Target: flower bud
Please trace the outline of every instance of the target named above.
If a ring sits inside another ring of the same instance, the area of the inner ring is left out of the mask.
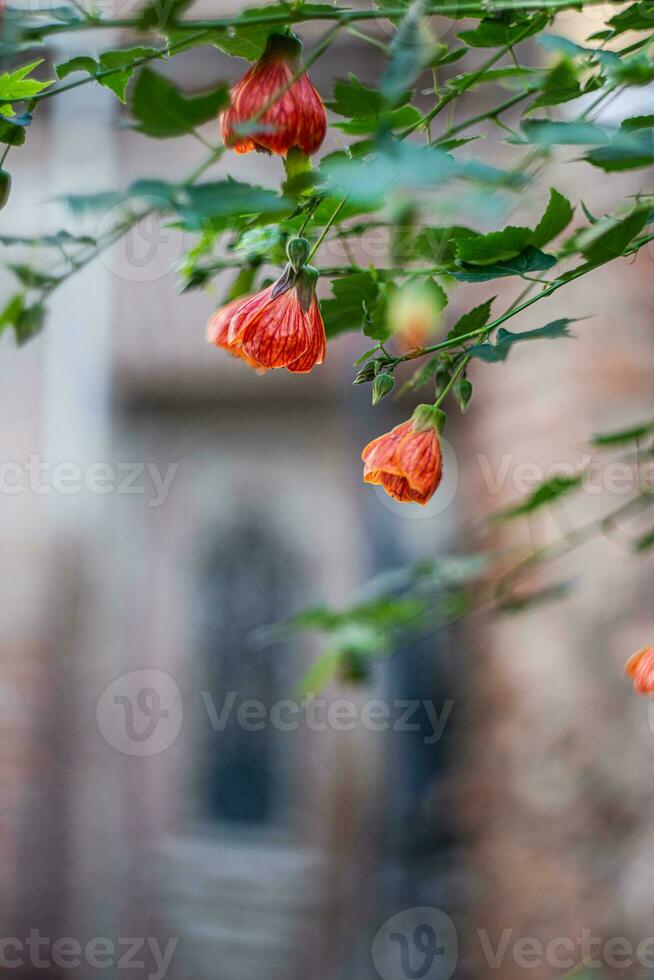
[[[380,372],[374,379],[372,389],[372,402],[373,406],[378,404],[385,396],[391,392],[395,384],[393,376],[385,372]]]
[[[378,361],[374,360],[369,360],[358,372],[353,381],[353,385],[363,384],[373,380],[377,372]]]
[[[302,269],[306,262],[310,252],[310,243],[304,238],[295,236],[289,240],[286,247],[287,255],[293,269],[297,273]]]
[[[454,387],[453,393],[462,413],[465,413],[467,409],[473,393],[473,384],[466,378],[461,378],[456,383]]]

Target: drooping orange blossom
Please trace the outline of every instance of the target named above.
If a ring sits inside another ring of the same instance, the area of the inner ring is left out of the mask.
[[[302,47],[300,40],[292,35],[273,34],[269,38],[264,53],[231,90],[231,105],[220,117],[221,134],[224,144],[242,154],[257,150],[285,156],[292,147],[299,147],[302,152],[308,155],[315,153],[324,140],[327,124],[324,104],[305,71],[293,80],[299,69]],[[237,133],[236,127],[245,125],[252,120],[256,128],[242,136]]]
[[[442,455],[439,435],[442,430],[445,416],[435,405],[419,405],[410,419],[369,443],[364,449],[361,457],[364,462],[363,481],[369,483],[379,485],[392,497],[401,502],[414,502],[425,505],[433,495],[439,484],[442,476]]]
[[[326,354],[326,336],[315,289],[318,273],[308,265],[297,272],[289,265],[279,280],[256,294],[230,302],[216,312],[207,324],[207,341],[226,350],[259,371],[283,367],[294,373],[307,373],[316,365],[323,362]]]

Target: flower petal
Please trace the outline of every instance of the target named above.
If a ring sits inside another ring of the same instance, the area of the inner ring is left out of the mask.
[[[295,289],[289,289],[277,296],[246,316],[240,340],[244,352],[267,368],[276,368],[287,367],[300,359],[309,346],[311,339],[310,327],[306,317],[301,308]]]
[[[295,373],[308,373],[315,365],[323,363],[326,355],[326,336],[318,302],[315,295],[305,317],[309,327],[310,338],[309,343],[304,353],[298,359],[287,366],[289,371]]]

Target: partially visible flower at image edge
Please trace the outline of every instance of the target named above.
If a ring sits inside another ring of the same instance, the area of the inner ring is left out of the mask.
[[[324,362],[326,351],[326,336],[315,289],[318,272],[307,265],[297,274],[289,266],[279,280],[258,293],[232,301],[217,311],[207,324],[207,341],[226,350],[259,371],[286,367],[291,373],[307,373],[316,365]]]
[[[302,48],[301,41],[292,35],[273,34],[269,38],[264,53],[231,90],[231,107],[223,112],[220,119],[221,133],[224,144],[242,155],[256,150],[286,156],[291,148],[296,146],[307,155],[315,153],[324,140],[327,126],[326,114],[322,100],[305,72],[292,81],[299,68]],[[253,131],[241,135],[237,134],[237,127],[246,125],[251,120],[256,120]],[[261,112],[270,103],[269,108]]]
[[[379,485],[392,497],[401,502],[415,502],[424,506],[431,498],[440,483],[442,475],[442,455],[439,435],[444,425],[445,415],[434,405],[418,405],[410,419],[369,443],[362,451],[361,457],[364,462],[363,481],[369,483]]]
[[[635,692],[642,695],[654,695],[654,646],[649,646],[638,651],[630,658],[625,666],[625,673],[632,679]]]

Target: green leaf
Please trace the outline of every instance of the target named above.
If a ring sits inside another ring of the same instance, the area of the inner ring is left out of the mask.
[[[322,301],[321,308],[327,336],[332,337],[346,331],[362,329],[367,311],[374,309],[379,300],[379,281],[372,273],[367,271],[351,274],[331,281],[333,298]]]
[[[320,162],[320,175],[327,180],[332,192],[350,196],[352,203],[363,205],[372,210],[387,203],[389,195],[395,191],[439,187],[454,179],[470,180],[485,185],[521,186],[525,181],[523,177],[472,160],[466,161],[457,160],[437,147],[426,147],[413,143],[394,140],[390,137],[378,144],[377,152],[366,160],[350,159],[343,155],[331,155]]]
[[[550,339],[558,339],[562,337],[571,337],[568,326],[575,321],[571,319],[564,318],[552,322],[541,328],[515,333],[502,329],[498,331],[496,343],[492,344],[485,343],[467,348],[467,354],[472,357],[476,357],[487,363],[505,361],[513,345],[517,343],[529,340]]]
[[[654,421],[614,432],[598,434],[592,437],[592,445],[599,448],[611,448],[637,442],[645,438],[654,432]]]
[[[545,27],[548,21],[547,14],[537,14],[531,17],[527,17],[513,22],[504,15],[484,18],[475,30],[468,30],[458,33],[458,37],[471,47],[502,47],[506,45],[511,46],[528,37],[538,33]]]
[[[642,116],[624,121],[621,128],[608,144],[588,152],[583,159],[606,172],[620,172],[650,166],[654,161],[654,117]]]
[[[127,85],[134,72],[134,63],[146,58],[162,56],[160,51],[152,47],[138,46],[129,49],[117,50],[112,50],[102,53],[99,58],[100,70],[123,69],[97,79],[100,84],[114,92],[121,102],[125,103]]]
[[[9,300],[0,312],[0,333],[2,333],[9,327],[14,325],[24,309],[25,297],[24,293],[15,293]]]
[[[606,143],[609,135],[607,130],[592,123],[568,122],[554,122],[544,119],[533,119],[531,120],[523,120],[522,127],[526,140],[530,143],[547,146],[552,145],[600,145]]]
[[[7,266],[16,276],[23,285],[28,288],[39,289],[50,288],[58,282],[57,278],[48,273],[43,273],[26,264],[14,263],[8,263]]]
[[[581,473],[573,476],[560,474],[547,479],[538,487],[534,490],[524,502],[501,511],[494,515],[494,519],[498,521],[505,521],[528,515],[579,488],[582,484],[585,473]]]
[[[467,237],[459,241],[457,245],[457,257],[461,262],[481,266],[494,265],[518,255],[523,251],[530,242],[533,233],[529,228],[509,226],[503,230],[487,234]]]
[[[547,75],[541,87],[541,93],[530,105],[526,111],[530,112],[537,108],[561,104],[577,98],[584,93],[579,83],[577,66],[568,58],[563,58]]]
[[[31,116],[25,114],[21,116],[6,117],[0,114],[0,142],[14,146],[23,146],[26,138],[25,129],[31,122]]]
[[[144,30],[155,28],[168,28],[175,24],[179,18],[192,4],[193,0],[149,0],[141,13],[139,27]]]
[[[94,76],[98,69],[98,64],[95,59],[89,56],[77,56],[55,66],[55,72],[58,79],[62,79],[73,73],[80,71],[88,74]]]
[[[22,309],[13,324],[16,341],[18,346],[22,346],[42,331],[47,311],[46,308],[41,302]]]
[[[531,272],[546,271],[556,265],[557,259],[529,245],[526,249],[517,256],[492,266],[475,266],[463,264],[459,269],[451,270],[450,274],[459,282],[485,282],[493,279],[516,275],[521,276]]]
[[[653,529],[639,537],[635,543],[635,549],[637,553],[642,553],[651,549],[654,545],[654,527]]]
[[[143,68],[140,72],[132,93],[131,110],[138,123],[135,128],[140,132],[156,138],[166,138],[184,135],[203,123],[215,118],[220,111],[229,105],[229,92],[227,86],[223,84],[207,92],[195,95],[187,96],[174,86],[169,80],[147,68]]]
[[[654,80],[654,64],[645,53],[640,53],[628,58],[623,59],[619,64],[614,67],[611,73],[612,81],[617,84],[623,84],[640,86],[647,85]]]
[[[188,227],[201,228],[206,221],[217,218],[251,215],[272,217],[289,212],[292,206],[291,202],[274,191],[254,185],[228,179],[226,180],[190,186],[183,189],[178,197],[177,204],[185,219]]]
[[[333,99],[327,103],[327,108],[339,115],[350,118],[367,118],[381,113],[387,106],[384,98],[377,88],[371,88],[360,83],[356,75],[349,74],[348,79],[335,81],[333,89]],[[404,94],[404,102],[408,101],[413,93],[408,89]]]
[[[350,135],[363,135],[375,133],[379,131],[386,132],[398,129],[402,129],[412,126],[422,118],[422,114],[416,107],[406,105],[389,111],[383,111],[376,115],[365,117],[359,117],[343,122],[334,122],[334,127]]]
[[[334,6],[318,3],[308,3],[292,5],[283,3],[274,3],[261,7],[252,7],[242,11],[235,20],[233,26],[214,35],[212,43],[221,50],[230,55],[243,58],[250,61],[255,61],[262,55],[270,34],[283,32],[284,24],[290,25],[305,18],[323,13],[334,13]],[[258,19],[263,15],[268,17],[276,15],[283,17],[283,22],[270,24],[249,24],[249,20]]]
[[[413,242],[407,246],[406,259],[411,261],[415,258],[425,259],[435,265],[442,264],[448,265],[455,261],[457,245],[462,238],[473,237],[478,234],[471,229],[461,226],[446,226],[442,227],[428,226],[423,226]]]
[[[135,69],[135,64],[146,58],[162,56],[162,52],[152,47],[139,46],[127,49],[110,50],[101,54],[98,62],[87,56],[79,56],[57,66],[55,72],[59,78],[63,78],[74,72],[83,71],[95,78],[103,86],[114,92],[121,102],[125,103],[127,85]],[[101,75],[106,71],[111,71],[108,75]]]
[[[559,235],[570,223],[574,215],[574,209],[567,198],[555,189],[550,188],[550,198],[547,209],[533,233],[530,243],[537,248],[542,248]]]
[[[42,81],[26,78],[34,69],[43,63],[43,59],[39,59],[12,72],[6,72],[0,75],[0,100],[22,101],[33,97],[52,84],[52,80]],[[2,106],[1,111],[5,114],[13,115],[13,110],[7,106]]]
[[[594,225],[580,233],[575,239],[575,247],[592,263],[602,264],[623,255],[630,244],[643,228],[649,219],[650,213],[649,208],[636,208],[629,216],[622,219],[608,217],[601,219]]]
[[[616,36],[630,30],[639,31],[647,31],[654,30],[654,10],[652,9],[651,0],[641,0],[641,2],[633,3],[628,7],[617,14],[608,21],[608,25],[612,28],[612,37]]]
[[[461,317],[449,331],[447,338],[449,340],[464,336],[481,329],[485,326],[489,319],[492,305],[496,297],[492,297],[468,312]]]

